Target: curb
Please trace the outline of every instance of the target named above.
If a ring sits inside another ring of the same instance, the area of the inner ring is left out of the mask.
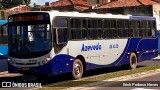
[[[0,72],[0,78],[7,77],[11,77],[22,76],[21,74],[15,73],[8,73],[8,71],[3,71],[5,72]]]
[[[8,73],[8,71],[2,71],[4,72],[0,72],[0,75],[3,75]]]

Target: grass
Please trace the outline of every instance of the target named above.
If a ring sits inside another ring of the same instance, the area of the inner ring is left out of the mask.
[[[46,85],[46,87],[35,89],[38,90],[58,90],[65,89],[70,87],[74,87],[82,85],[91,83],[100,81],[108,79],[122,76],[134,74],[147,71],[152,70],[160,69],[160,66],[152,66],[148,67],[145,67],[139,68],[132,70],[126,70],[110,73],[108,73],[94,77],[85,78],[85,79],[76,80],[72,80],[68,82],[64,83],[61,83],[56,85],[54,84],[47,87]]]

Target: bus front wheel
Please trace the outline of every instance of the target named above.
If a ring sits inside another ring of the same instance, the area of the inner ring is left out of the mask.
[[[131,53],[130,58],[130,67],[131,69],[135,69],[137,66],[137,55],[135,53]]]
[[[73,66],[72,75],[74,79],[80,79],[82,77],[83,73],[83,66],[82,62],[78,59],[76,59],[73,64]]]

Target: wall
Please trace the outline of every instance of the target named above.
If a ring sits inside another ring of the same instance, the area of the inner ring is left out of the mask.
[[[85,0],[88,2],[93,4],[97,4],[97,0]]]
[[[83,0],[93,4],[102,4],[100,5],[105,4],[109,1],[109,0]]]
[[[8,15],[11,15],[3,10],[0,10],[0,20],[4,20],[8,19]]]
[[[160,5],[158,3],[157,5],[153,5],[153,16],[156,17],[157,27],[158,30],[160,30]]]

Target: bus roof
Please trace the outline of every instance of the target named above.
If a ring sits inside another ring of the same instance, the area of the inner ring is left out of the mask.
[[[108,13],[102,14],[98,14],[94,12],[86,13],[72,12],[67,12],[63,11],[65,12],[60,12],[56,10],[51,10],[53,11],[35,11],[21,12],[24,13],[35,13],[33,12],[38,13],[42,13],[40,12],[44,13],[48,13],[52,19],[53,18],[56,16],[60,16],[73,17],[81,17],[96,18],[109,18],[114,19],[112,18],[119,19],[129,19],[138,20],[136,19],[143,20],[155,20],[156,18],[155,17],[147,16],[136,16],[128,15],[116,14],[118,15]],[[15,13],[18,14],[20,13]],[[12,15],[14,15],[13,13]]]
[[[49,13],[51,17],[57,16],[61,16],[72,17],[82,17],[95,18],[118,18],[116,17],[123,19],[128,19],[130,18],[128,17],[132,15],[123,15],[120,14],[116,15],[107,13],[103,14],[98,14],[94,12],[86,13],[72,12],[64,12],[54,11],[50,11]]]
[[[106,13],[104,14],[98,14],[94,12],[86,13],[81,13],[73,11],[74,12],[69,12],[63,11],[65,12],[61,12],[54,10],[50,11],[31,11],[18,13],[10,15],[10,16],[18,14],[32,13],[36,12],[34,13],[48,13],[49,14],[51,18],[58,16],[74,17],[81,17],[96,18],[119,18],[124,19],[128,19],[130,18],[128,17],[132,15],[127,15],[118,14],[118,15]]]
[[[147,16],[130,16],[130,19],[137,20],[156,20],[156,18],[155,17]]]

